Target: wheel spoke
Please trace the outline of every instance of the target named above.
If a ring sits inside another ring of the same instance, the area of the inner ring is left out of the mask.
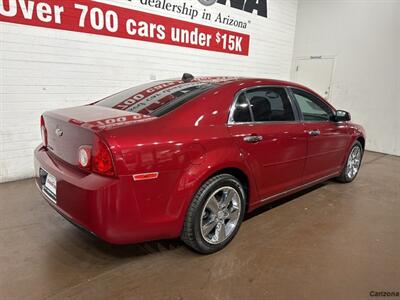
[[[234,208],[232,212],[230,212],[230,214],[228,218],[230,220],[235,221],[239,218],[239,214],[240,212],[238,208]]]
[[[224,223],[219,223],[216,228],[215,237],[217,242],[223,241],[226,237],[226,227]]]
[[[215,196],[213,196],[209,201],[207,205],[207,208],[211,210],[211,211],[215,216],[218,213],[219,209],[218,202]]]
[[[221,204],[222,209],[223,208],[227,208],[232,200],[235,194],[233,190],[231,189],[226,189],[228,190],[224,190],[223,193]]]
[[[351,167],[348,169],[348,173],[347,173],[349,178],[352,178],[352,168]]]
[[[215,219],[211,221],[210,221],[204,225],[202,226],[203,234],[207,236],[208,236],[213,229],[217,226],[217,223]]]

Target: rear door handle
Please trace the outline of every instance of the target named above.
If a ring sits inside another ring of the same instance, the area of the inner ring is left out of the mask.
[[[309,135],[312,136],[319,136],[321,134],[320,130],[311,130],[310,132],[309,130]]]
[[[248,143],[255,143],[259,142],[263,140],[263,137],[258,135],[249,135],[251,136],[247,136],[243,138],[244,141]]]

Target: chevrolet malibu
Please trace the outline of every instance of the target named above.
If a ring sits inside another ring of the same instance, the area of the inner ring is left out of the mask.
[[[221,77],[196,78],[186,73],[181,80],[166,80],[134,87],[86,106],[56,110],[44,113],[41,118],[42,143],[35,151],[35,169],[38,188],[49,204],[58,212],[73,223],[110,243],[124,244],[180,237],[188,246],[201,253],[213,253],[225,247],[237,233],[245,214],[267,203],[332,178],[348,183],[355,179],[359,171],[365,145],[365,135],[362,127],[351,122],[349,113],[336,109],[311,90],[298,84],[276,80]]]

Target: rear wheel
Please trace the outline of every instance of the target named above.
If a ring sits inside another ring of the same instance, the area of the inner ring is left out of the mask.
[[[360,142],[356,141],[353,145],[350,151],[349,155],[347,159],[346,165],[343,170],[341,174],[337,179],[339,181],[344,183],[348,183],[353,181],[356,177],[358,174],[361,164],[363,156],[363,148]]]
[[[196,194],[188,210],[181,238],[188,246],[197,251],[204,254],[212,253],[223,249],[234,237],[239,229],[243,219],[245,211],[245,194],[241,183],[234,177],[228,174],[222,174],[212,178],[203,184]]]

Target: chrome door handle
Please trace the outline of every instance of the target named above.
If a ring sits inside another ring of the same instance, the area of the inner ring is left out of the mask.
[[[309,130],[309,135],[312,136],[319,136],[321,134],[320,130],[311,130],[310,132]]]
[[[263,140],[263,137],[258,135],[250,135],[252,136],[247,136],[243,138],[244,141],[248,143],[255,143],[259,142]]]

